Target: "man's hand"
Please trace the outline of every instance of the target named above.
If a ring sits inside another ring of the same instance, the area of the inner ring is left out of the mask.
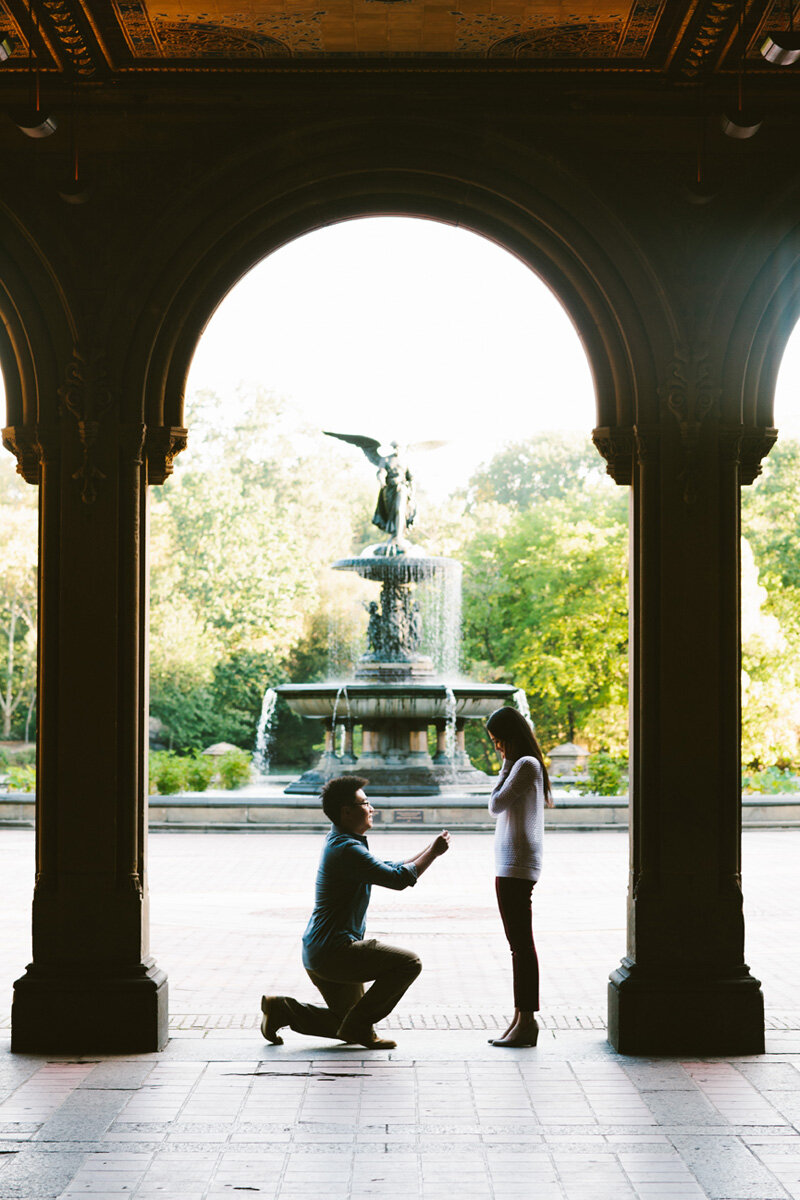
[[[416,867],[418,877],[422,874],[434,860],[442,855],[449,849],[450,833],[444,829],[425,849],[408,862]]]

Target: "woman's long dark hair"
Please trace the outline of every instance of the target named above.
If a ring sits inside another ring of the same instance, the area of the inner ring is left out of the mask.
[[[543,777],[545,801],[548,807],[552,807],[552,796],[548,772],[544,761],[542,752],[535,735],[529,723],[517,709],[506,706],[493,711],[486,723],[487,730],[503,747],[506,759],[511,763],[524,756],[534,756],[541,765]]]

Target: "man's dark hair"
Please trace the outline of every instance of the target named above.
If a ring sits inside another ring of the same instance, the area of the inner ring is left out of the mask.
[[[339,821],[342,807],[355,803],[355,793],[369,782],[366,778],[353,775],[343,775],[327,781],[321,791],[322,806],[326,816],[335,824]]]

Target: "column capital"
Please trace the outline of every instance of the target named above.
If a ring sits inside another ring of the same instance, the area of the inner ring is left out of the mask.
[[[592,435],[593,443],[607,463],[607,472],[618,485],[631,485],[633,478],[633,468],[636,445],[634,427],[620,426],[618,427],[600,427],[593,430]]]
[[[770,451],[778,437],[778,430],[770,427],[743,426],[739,453],[740,473],[740,480],[743,485],[751,485],[761,473],[762,467],[762,461]]]
[[[145,440],[145,451],[148,467],[148,482],[152,484],[162,484],[173,473],[175,457],[187,447],[188,430],[182,427],[164,426],[147,426]]]
[[[12,426],[2,430],[2,445],[17,457],[17,472],[30,484],[39,485],[39,465],[48,466],[57,461],[60,455],[61,445],[61,432],[60,425],[36,424]]]
[[[8,427],[2,430],[2,445],[17,458],[17,473],[27,482],[34,485],[38,484],[39,478],[40,450],[36,434],[36,425],[19,425]]]

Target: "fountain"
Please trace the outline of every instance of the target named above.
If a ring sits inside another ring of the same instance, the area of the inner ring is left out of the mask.
[[[260,776],[268,776],[270,759],[272,727],[278,696],[274,688],[268,687],[264,694],[261,711],[257,728],[254,758],[254,766]]]
[[[343,683],[284,684],[276,689],[296,713],[325,723],[325,748],[317,765],[287,787],[287,793],[314,794],[332,776],[349,773],[366,775],[376,795],[418,796],[485,791],[488,776],[473,767],[466,752],[464,732],[467,720],[483,719],[499,706],[514,699],[516,690],[512,685],[479,683],[441,677],[455,665],[460,604],[461,565],[453,559],[429,555],[406,537],[417,513],[413,477],[407,459],[407,450],[394,443],[382,454],[380,442],[358,435],[329,434],[360,447],[379,470],[380,491],[373,523],[390,534],[390,540],[365,547],[359,555],[335,561],[334,569],[358,572],[359,576],[380,585],[380,597],[368,603],[367,649],[358,660],[353,679]],[[426,653],[423,610],[447,610],[449,633],[440,628],[435,652],[446,661],[444,668],[435,664],[433,653]],[[430,754],[428,732],[435,729],[436,750]],[[337,753],[336,740],[341,728],[343,739],[342,753]],[[422,443],[415,449],[430,449],[439,443]],[[360,754],[353,752],[360,729]]]

